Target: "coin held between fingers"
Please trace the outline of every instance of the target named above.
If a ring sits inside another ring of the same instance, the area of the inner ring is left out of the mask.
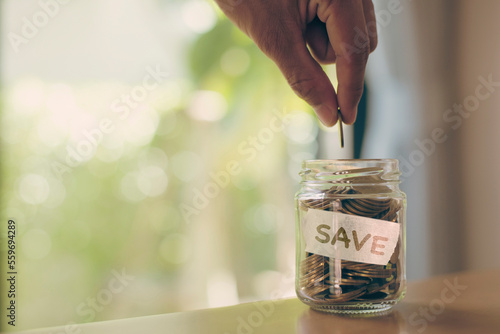
[[[344,141],[343,124],[341,112],[339,107],[338,112],[338,121],[339,131],[340,147],[343,148],[344,146]]]

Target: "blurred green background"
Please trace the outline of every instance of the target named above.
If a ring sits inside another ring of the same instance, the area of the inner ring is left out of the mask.
[[[22,36],[23,17],[31,18],[44,9],[35,1],[3,1],[4,33],[4,78],[1,133],[2,157],[2,222],[12,218],[17,223],[18,329],[51,326],[222,306],[253,300],[294,295],[294,232],[293,195],[297,188],[301,160],[317,157],[319,124],[307,106],[293,94],[275,66],[208,1],[105,1],[75,1],[59,6],[56,14],[26,43],[17,44],[8,36],[12,32]],[[163,72],[161,79],[152,81],[150,71]]]

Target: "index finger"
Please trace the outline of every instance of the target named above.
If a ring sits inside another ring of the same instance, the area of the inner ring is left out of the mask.
[[[332,0],[322,13],[318,13],[318,17],[325,22],[329,38],[336,55],[338,85],[337,94],[338,103],[345,123],[350,124],[355,122],[357,111],[357,107],[362,95],[365,70],[366,65],[370,51],[370,42],[367,30],[363,5],[363,0]]]

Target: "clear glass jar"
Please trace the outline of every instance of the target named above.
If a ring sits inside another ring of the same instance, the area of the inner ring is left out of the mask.
[[[406,284],[405,261],[405,240],[406,196],[399,189],[399,179],[400,173],[397,160],[384,159],[382,160],[314,160],[304,161],[302,165],[301,178],[302,189],[296,194],[296,293],[300,300],[313,308],[321,311],[352,314],[385,311],[389,309],[405,296]]]

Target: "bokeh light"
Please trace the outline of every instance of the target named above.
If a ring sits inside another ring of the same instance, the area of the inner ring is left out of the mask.
[[[317,136],[318,131],[318,127],[316,125],[316,120],[310,115],[304,112],[296,111],[291,114],[290,121],[285,130],[287,137],[293,142],[299,144],[306,144],[314,141]]]
[[[137,202],[142,200],[147,196],[140,190],[138,181],[139,173],[137,172],[131,172],[123,176],[121,180],[120,186],[121,194],[125,199],[131,202]]]
[[[212,91],[198,91],[194,93],[191,99],[191,104],[187,111],[189,115],[195,120],[212,122],[217,121],[224,117],[227,111],[227,103],[223,95],[219,93]]]
[[[155,166],[147,166],[142,168],[137,177],[138,187],[143,194],[149,197],[153,197],[158,196],[164,193],[167,187],[168,183],[168,178],[164,170],[159,167]]]
[[[185,151],[175,154],[172,158],[172,169],[175,176],[182,181],[189,182],[196,178],[200,174],[203,169],[203,161],[199,155],[191,151]]]
[[[214,11],[212,7],[205,1],[196,0],[192,0],[185,3],[182,8],[182,17],[186,26],[196,33],[204,33],[208,31],[213,28],[215,24],[217,19]]]
[[[27,231],[22,237],[21,243],[23,244],[22,251],[28,259],[37,260],[42,259],[48,255],[51,249],[52,244],[50,235],[46,231],[36,228],[34,228]]]
[[[272,234],[277,232],[281,226],[283,217],[279,210],[276,206],[269,204],[263,204],[251,208],[246,212],[244,217],[246,225],[248,229],[255,233],[266,234]]]
[[[32,78],[26,79],[21,81],[14,86],[10,101],[8,101],[8,105],[15,108],[15,113],[30,114],[35,113],[40,111],[40,107],[43,103],[45,98],[45,87],[42,81],[38,79]]]
[[[220,63],[222,68],[223,72],[231,76],[238,76],[244,74],[248,70],[250,63],[250,57],[244,49],[234,47],[229,49],[222,55]]]
[[[41,204],[46,201],[49,195],[50,191],[50,186],[46,178],[40,175],[34,174],[27,174],[20,179],[19,186],[19,193],[22,199],[27,203],[35,205]]]

